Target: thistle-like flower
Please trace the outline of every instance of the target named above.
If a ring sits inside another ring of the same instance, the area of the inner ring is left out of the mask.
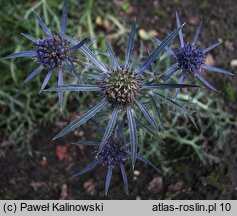
[[[43,30],[45,34],[44,38],[38,39],[33,37],[29,35],[21,33],[22,35],[31,41],[35,44],[34,50],[30,51],[23,51],[16,53],[11,54],[4,58],[7,59],[22,57],[30,57],[32,58],[41,65],[33,71],[22,83],[26,83],[44,70],[48,71],[48,72],[41,86],[39,93],[43,91],[49,80],[54,69],[57,71],[58,81],[58,86],[63,85],[63,67],[65,64],[68,68],[72,68],[72,57],[70,54],[70,43],[66,40],[59,35],[61,34],[55,33],[51,33],[37,13],[33,9],[33,13],[37,21]],[[62,13],[62,18],[61,33],[65,33],[66,31],[67,14],[68,0],[65,0]],[[62,112],[63,92],[59,90],[58,95],[60,108]],[[84,39],[80,44],[83,45],[85,41]]]
[[[99,153],[103,149],[112,133],[118,115],[126,115],[129,127],[131,144],[132,160],[132,164],[134,168],[137,156],[138,140],[136,120],[135,118],[134,109],[136,106],[144,115],[144,116],[153,128],[157,131],[159,128],[156,121],[146,107],[141,101],[144,98],[149,94],[150,90],[159,89],[174,89],[186,87],[196,87],[198,86],[183,84],[158,84],[156,83],[151,85],[144,82],[146,82],[142,75],[154,61],[157,57],[176,36],[182,27],[181,26],[167,36],[149,57],[145,61],[143,65],[137,69],[130,66],[130,62],[134,43],[134,39],[136,28],[135,22],[132,26],[129,38],[128,47],[126,53],[124,65],[120,65],[111,47],[109,42],[105,42],[108,50],[109,58],[111,64],[108,68],[99,60],[96,57],[86,46],[82,46],[75,40],[63,34],[61,35],[71,43],[75,45],[71,50],[76,50],[79,48],[96,66],[100,72],[99,76],[97,78],[98,85],[80,85],[76,84],[50,88],[46,91],[63,91],[67,90],[76,91],[96,91],[101,92],[102,99],[100,103],[99,103],[85,114],[72,122],[59,133],[54,139],[61,137],[65,135],[83,124],[104,108],[110,106],[113,110],[109,122],[99,147]]]
[[[122,138],[120,134],[123,126],[120,123],[118,129],[116,132],[115,136],[109,138],[101,151],[97,152],[95,161],[93,162],[85,168],[73,176],[79,176],[93,169],[98,165],[101,164],[105,167],[107,168],[107,174],[105,184],[105,194],[107,195],[109,188],[113,171],[115,169],[120,169],[124,185],[124,189],[127,195],[128,193],[128,180],[124,164],[128,160],[131,153],[129,150],[129,146],[125,142],[123,138]],[[149,161],[140,155],[138,153],[135,158],[143,162],[148,165],[152,166],[157,172],[160,172],[158,168],[157,168]],[[77,141],[79,142],[73,144],[95,145],[96,145],[100,144],[98,142],[88,141]]]
[[[181,75],[179,79],[179,84],[183,83],[185,78],[189,77],[193,78],[196,77],[205,85],[212,90],[217,91],[215,87],[214,87],[203,77],[202,72],[206,71],[210,71],[229,75],[233,75],[232,73],[226,70],[217,67],[209,66],[205,64],[206,60],[206,53],[217,47],[220,43],[214,44],[205,49],[201,49],[197,42],[201,31],[202,23],[200,23],[197,29],[192,43],[185,43],[183,35],[182,28],[179,33],[179,36],[181,47],[175,51],[166,46],[166,49],[176,60],[175,64],[165,72],[162,76],[169,77],[173,74],[181,70]],[[176,11],[176,21],[177,27],[181,26],[179,17]],[[160,41],[156,39],[156,43],[160,44]],[[176,94],[179,91],[177,90]]]

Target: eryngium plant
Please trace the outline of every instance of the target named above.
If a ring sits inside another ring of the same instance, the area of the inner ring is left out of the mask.
[[[23,51],[16,53],[11,54],[5,57],[5,59],[17,58],[22,57],[29,57],[33,58],[36,63],[41,65],[33,71],[22,83],[26,83],[36,76],[44,70],[48,72],[47,73],[39,91],[40,94],[43,91],[47,84],[52,74],[53,70],[57,70],[56,71],[58,78],[58,86],[63,85],[63,69],[66,64],[66,73],[72,73],[73,62],[75,57],[71,55],[70,46],[71,48],[70,42],[61,37],[59,33],[53,32],[50,31],[37,13],[33,9],[32,11],[37,21],[46,35],[42,38],[35,38],[29,35],[22,33],[22,35],[31,41],[35,44],[34,50],[28,51]],[[67,14],[68,0],[65,0],[63,8],[62,15],[61,33],[66,33]],[[62,112],[63,96],[63,92],[59,90],[58,95],[59,101],[59,105]],[[82,40],[80,46],[84,44],[85,40]]]
[[[64,39],[75,45],[71,50],[76,50],[80,49],[95,65],[99,71],[99,75],[97,78],[97,83],[93,85],[91,83],[85,84],[71,84],[57,87],[53,87],[45,91],[55,91],[59,92],[68,90],[73,91],[95,91],[100,92],[101,100],[98,104],[91,109],[85,114],[72,122],[59,133],[54,139],[62,137],[83,124],[90,119],[97,113],[101,111],[105,107],[109,107],[113,110],[103,137],[99,147],[99,152],[103,149],[112,133],[113,130],[116,124],[116,120],[120,111],[122,114],[126,113],[128,123],[130,132],[132,166],[134,167],[137,156],[138,142],[137,127],[135,118],[134,109],[136,106],[144,115],[144,116],[152,127],[157,131],[159,130],[156,120],[142,102],[142,100],[149,97],[150,91],[156,89],[162,90],[167,89],[174,89],[188,87],[198,87],[194,85],[182,84],[148,83],[144,74],[148,69],[149,66],[155,61],[158,56],[172,40],[176,37],[183,26],[179,27],[167,36],[145,61],[140,67],[136,68],[131,64],[131,59],[134,43],[134,38],[137,24],[133,23],[130,34],[127,47],[124,64],[120,64],[112,49],[109,42],[106,43],[109,56],[109,60],[111,64],[107,66],[94,55],[89,48],[83,45],[74,39],[62,34],[61,35]]]
[[[189,116],[194,123],[194,121],[189,112],[176,101],[169,97],[164,90],[176,89],[176,97],[180,88],[198,87],[199,86],[188,84],[183,84],[186,77],[196,77],[211,89],[216,90],[212,85],[207,82],[201,74],[204,69],[226,74],[231,75],[228,71],[218,68],[205,65],[205,54],[219,44],[215,44],[203,50],[196,44],[201,30],[201,23],[199,26],[194,37],[194,41],[190,44],[184,42],[182,31],[183,26],[181,24],[177,13],[177,28],[172,32],[162,41],[155,39],[158,45],[152,53],[142,63],[135,61],[137,63],[132,63],[132,55],[137,24],[133,23],[130,33],[126,52],[124,62],[119,62],[109,42],[106,42],[107,52],[110,64],[106,66],[92,51],[90,46],[85,45],[85,39],[80,42],[74,38],[66,35],[66,22],[68,1],[64,0],[61,32],[57,33],[51,32],[46,26],[36,12],[32,12],[45,33],[43,38],[37,39],[29,35],[22,34],[28,39],[35,43],[35,48],[31,51],[24,51],[12,54],[6,57],[7,59],[19,57],[32,57],[40,66],[27,77],[23,82],[26,83],[45,69],[48,72],[39,91],[43,91],[49,80],[53,70],[56,70],[58,75],[58,85],[47,90],[50,92],[58,92],[60,108],[62,110],[63,91],[94,91],[99,93],[100,98],[100,102],[84,114],[72,122],[59,133],[54,139],[62,137],[85,123],[106,107],[110,111],[109,120],[104,132],[102,139],[98,144],[98,150],[95,161],[76,175],[80,175],[90,170],[102,162],[108,169],[105,186],[105,192],[107,193],[109,188],[112,172],[115,167],[120,167],[126,192],[128,192],[128,182],[123,163],[131,157],[132,167],[134,168],[137,158],[154,167],[150,162],[146,160],[138,154],[138,137],[137,126],[142,124],[142,128],[149,130],[148,126],[152,126],[157,134],[161,127],[157,121],[161,119],[159,109],[160,102],[168,105],[166,112],[170,111],[169,107],[174,108]],[[79,49],[92,63],[80,61],[80,64],[88,68],[87,78],[87,83],[82,84],[78,78],[78,84],[74,84],[63,85],[63,68],[67,68],[66,72],[70,73],[77,77],[77,73],[74,67],[77,66],[78,60],[76,54]],[[163,74],[156,74],[157,70],[150,70],[158,57],[165,50],[175,58],[175,64]],[[112,135],[118,118],[127,124],[129,129],[129,146],[121,137],[119,132],[114,138]],[[157,77],[171,77],[176,71],[182,71],[178,84],[174,83],[166,83],[166,79],[157,79]],[[179,33],[181,47],[174,51],[168,47],[168,46]],[[146,120],[149,125],[144,125],[142,120]],[[138,119],[137,111],[143,116]],[[89,74],[90,70],[95,71],[95,74]],[[92,142],[83,142],[85,143],[96,144]],[[153,109],[149,109],[152,105]]]

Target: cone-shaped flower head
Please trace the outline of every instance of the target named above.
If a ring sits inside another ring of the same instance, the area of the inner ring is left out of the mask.
[[[42,39],[39,39],[38,42],[35,47],[36,56],[35,57],[37,62],[41,64],[45,69],[51,70],[54,68],[61,68],[69,59],[68,55],[69,47],[69,42],[65,40],[60,36],[54,33],[51,37],[47,37],[47,36]]]
[[[103,93],[106,98],[108,102],[115,106],[119,105],[124,106],[132,104],[138,99],[140,98],[142,85],[141,77],[137,76],[135,71],[128,71],[128,69],[116,69],[111,71],[110,72],[110,73],[104,75],[101,85],[103,92]]]
[[[193,46],[190,44],[185,44],[183,47],[179,48],[177,52],[175,52],[175,53],[177,60],[179,69],[180,68],[184,71],[186,75],[189,75],[193,77],[195,74],[196,73],[201,71],[203,66],[205,62],[205,56],[202,50],[199,46]]]
[[[126,147],[124,141],[120,138],[114,138],[112,139],[111,139],[107,142],[102,150],[98,153],[97,158],[103,162],[103,164],[107,166],[108,167],[112,167],[121,166],[119,165],[125,161],[125,160],[129,158],[128,149],[127,145]]]

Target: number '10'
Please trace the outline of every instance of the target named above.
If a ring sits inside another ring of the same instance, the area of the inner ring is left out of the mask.
[[[223,203],[221,204],[220,204],[222,212],[223,211],[230,211],[231,209],[231,204],[229,203]]]

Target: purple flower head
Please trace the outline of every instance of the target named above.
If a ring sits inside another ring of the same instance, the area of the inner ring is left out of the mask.
[[[47,36],[42,39],[39,39],[38,42],[35,47],[36,57],[35,57],[37,62],[41,64],[44,68],[49,70],[55,68],[59,68],[63,66],[68,60],[69,43],[58,35],[57,34],[53,34],[51,38]]]
[[[175,52],[176,57],[178,65],[179,68],[183,70],[186,76],[190,75],[192,78],[194,77],[196,72],[201,72],[203,66],[205,62],[205,56],[202,50],[199,46],[193,46],[190,44],[185,44],[183,47],[179,48],[177,52]]]
[[[103,164],[107,166],[107,167],[111,167],[110,166],[114,168],[114,167],[121,166],[119,165],[125,161],[125,160],[129,158],[128,148],[125,145],[124,141],[120,138],[112,138],[107,142],[102,150],[98,153],[97,158],[103,162]]]

